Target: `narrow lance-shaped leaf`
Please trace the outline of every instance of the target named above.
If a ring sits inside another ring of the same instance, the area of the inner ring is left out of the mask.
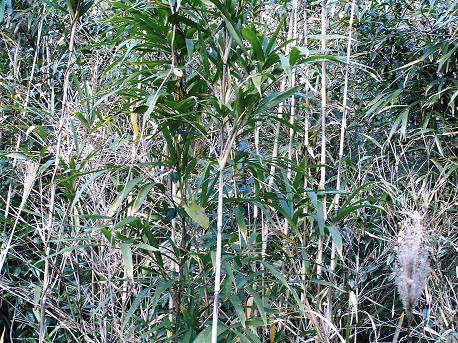
[[[187,206],[183,206],[187,214],[198,224],[206,230],[209,226],[209,219],[205,212],[205,211],[202,207],[197,204],[193,203],[193,204]]]
[[[108,216],[113,216],[116,211],[121,205],[123,201],[137,184],[141,182],[143,178],[142,177],[138,177],[129,181],[126,185],[122,191],[110,206],[108,213]]]
[[[131,247],[132,243],[121,243],[120,248],[126,272],[127,277],[132,279],[133,277],[133,261]]]

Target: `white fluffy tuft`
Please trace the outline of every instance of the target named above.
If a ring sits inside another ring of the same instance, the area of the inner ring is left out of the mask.
[[[427,278],[430,272],[428,260],[427,239],[428,233],[422,222],[422,216],[418,211],[408,212],[405,218],[401,223],[401,228],[398,235],[397,250],[397,258],[395,268],[396,278],[396,282],[403,305],[407,315],[410,316],[424,290]]]

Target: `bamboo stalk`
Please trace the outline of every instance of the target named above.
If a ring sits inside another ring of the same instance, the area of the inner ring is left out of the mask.
[[[308,157],[310,148],[309,129],[310,125],[309,120],[309,114],[308,110],[310,105],[309,96],[309,92],[310,90],[308,78],[309,78],[309,71],[306,66],[305,73],[306,80],[305,85],[305,100],[304,123],[304,147],[303,149],[304,153],[304,157],[306,160],[306,166],[308,163]],[[301,277],[303,281],[302,285],[301,300],[304,305],[310,308],[309,303],[307,298],[306,273],[306,263],[302,257],[301,266]],[[307,9],[304,5],[304,22],[303,26],[304,44],[305,47],[308,48],[308,24]],[[308,225],[307,221],[304,221],[302,237],[303,237],[303,245],[305,244],[307,236],[308,229]],[[308,185],[309,169],[306,167],[304,178],[304,189],[307,189]],[[317,333],[319,333],[320,326],[316,323],[315,324],[317,328]],[[303,246],[302,249],[306,249]]]
[[[351,48],[352,30],[354,15],[355,0],[352,0],[349,27],[348,39],[347,46],[346,61],[344,81],[343,106],[339,150],[338,163],[337,180],[336,185],[337,193],[334,199],[334,209],[336,213],[338,212],[341,187],[342,169],[343,152],[345,140],[345,134],[347,122],[347,108],[348,90],[349,68],[351,53]],[[331,253],[331,262],[330,269],[331,279],[333,279],[336,266],[336,246],[333,240],[332,242]],[[327,296],[328,300],[328,318],[330,321],[332,314],[332,288],[329,288]]]
[[[335,211],[338,211],[340,196],[342,173],[342,165],[343,153],[345,141],[345,137],[347,122],[347,118],[348,110],[347,106],[348,96],[349,70],[350,59],[351,55],[351,51],[352,29],[354,17],[355,0],[352,0],[351,9],[347,47],[346,61],[344,81],[344,88],[342,110],[342,117],[340,134],[340,138],[338,158],[338,166],[337,175],[336,188],[338,192],[336,195],[334,203]]]
[[[215,261],[215,275],[214,288],[213,307],[212,328],[211,343],[217,343],[218,331],[219,301],[221,278],[221,267],[222,245],[223,215],[223,203],[224,181],[224,170],[236,137],[236,128],[234,128],[226,142],[224,142],[224,135],[225,125],[222,123],[220,131],[220,144],[221,150],[219,158],[218,204],[217,209],[217,245]],[[220,103],[221,107],[226,104],[227,98],[227,92],[229,88],[230,78],[227,62],[229,57],[232,41],[226,30],[225,33],[225,47],[222,51],[223,67],[221,79],[220,98]]]
[[[215,271],[214,296],[213,308],[212,329],[212,336],[211,343],[217,343],[217,337],[218,335],[217,330],[218,323],[219,305],[219,300],[221,277],[221,262],[222,246],[223,210],[223,186],[224,168],[220,168],[219,172],[218,193],[217,221],[217,245],[215,265],[216,266]]]
[[[293,149],[294,129],[290,126],[289,133],[288,156],[288,162],[287,177],[290,181],[292,177],[292,172],[291,167],[293,155]],[[297,0],[293,0],[292,7],[292,39],[295,40],[297,39],[297,16],[298,2]],[[290,114],[289,123],[294,126],[296,111],[296,103],[294,95],[290,98]],[[291,75],[290,86],[294,87],[296,83],[296,71],[294,68]],[[283,230],[285,234],[287,234],[289,225],[287,220],[285,217],[284,222],[284,226]]]
[[[321,134],[320,173],[319,189],[324,192],[326,177],[326,170],[325,166],[326,160],[326,127],[327,97],[326,66],[326,62],[321,62]],[[327,26],[326,11],[327,0],[322,0],[321,19],[321,33],[323,37],[321,40],[321,48],[323,54],[326,49],[326,40],[325,38]],[[317,265],[317,277],[320,278],[322,274],[323,256],[323,239],[320,232],[318,240]],[[323,204],[323,219],[325,222],[327,218],[326,203],[326,197],[324,193],[321,195],[321,200]]]
[[[172,324],[173,320],[173,309],[175,309],[176,319],[177,321],[180,313],[180,302],[178,292],[170,292],[169,299],[169,319]],[[176,35],[176,25],[173,25],[172,28],[171,51],[172,63],[169,72],[171,74],[175,68],[176,62],[175,50],[174,47]],[[171,221],[171,241],[178,247],[177,236],[177,224],[175,215]],[[177,185],[170,176],[170,189],[173,202],[175,202],[178,193],[177,190]],[[171,271],[180,274],[180,266],[174,259],[170,259],[170,267]],[[175,12],[174,5],[169,1],[170,10],[173,15]],[[142,133],[146,126],[146,120],[147,116],[145,114],[143,119],[144,119],[142,127]],[[173,140],[173,145],[176,150],[177,139],[174,135]],[[162,83],[160,88],[165,84],[165,80],[169,78],[167,77]],[[178,101],[175,93],[174,100]],[[168,334],[173,335],[173,332],[168,332]]]
[[[320,176],[319,189],[324,190],[326,178],[326,170],[325,166],[326,160],[326,129],[327,95],[326,65],[324,60],[321,64],[321,146],[320,165],[321,163],[320,172]],[[321,33],[323,37],[321,40],[321,50],[324,55],[327,46],[325,37],[327,28],[326,10],[327,0],[322,0],[321,21]]]

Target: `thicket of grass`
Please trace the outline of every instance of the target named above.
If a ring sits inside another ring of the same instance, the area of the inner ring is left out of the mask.
[[[133,0],[110,1],[75,0],[1,0],[0,13],[0,342],[453,342],[457,341],[458,278],[457,185],[458,5],[457,1],[333,1]]]

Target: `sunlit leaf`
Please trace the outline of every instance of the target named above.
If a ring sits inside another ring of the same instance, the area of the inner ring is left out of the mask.
[[[198,224],[203,228],[206,229],[209,227],[209,219],[205,212],[204,208],[203,208],[197,204],[193,203],[193,204],[185,206],[184,208],[187,214]]]

